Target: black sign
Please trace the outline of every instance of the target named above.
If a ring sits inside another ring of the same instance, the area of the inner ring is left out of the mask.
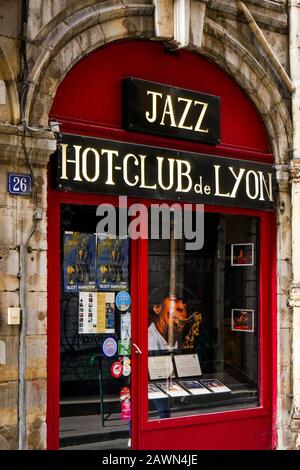
[[[128,130],[137,131],[161,135],[169,137],[186,139],[213,144],[218,144],[220,141],[220,98],[216,96],[204,94],[188,90],[133,78],[126,78],[123,82],[123,127]]]
[[[121,142],[64,134],[62,142],[59,146],[54,159],[55,179],[55,187],[62,190],[104,194],[123,195],[153,199],[169,200],[264,209],[274,209],[275,180],[274,169],[271,165],[194,153],[185,152]]]

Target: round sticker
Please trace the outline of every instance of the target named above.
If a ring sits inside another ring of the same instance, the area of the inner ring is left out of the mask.
[[[119,310],[123,312],[127,311],[129,308],[131,304],[131,299],[130,294],[126,291],[119,291],[116,297],[116,305]]]
[[[122,366],[121,362],[117,361],[113,363],[111,367],[111,373],[113,377],[118,378],[122,375],[123,370],[123,366]]]
[[[131,362],[129,358],[125,357],[123,359],[123,370],[122,372],[124,376],[129,376],[131,372],[131,368],[130,364]]]
[[[123,368],[123,371],[122,372],[124,376],[129,376],[131,372],[131,366],[129,364],[125,364]]]
[[[105,340],[102,345],[103,352],[107,357],[111,357],[115,355],[117,351],[117,344],[114,338],[108,337],[110,338],[105,339]]]

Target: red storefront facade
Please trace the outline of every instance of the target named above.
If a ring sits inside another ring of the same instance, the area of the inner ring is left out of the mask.
[[[59,121],[62,133],[175,150],[179,152],[190,152],[271,165],[273,161],[267,133],[255,107],[235,82],[222,70],[196,53],[185,51],[170,53],[159,43],[147,41],[125,41],[101,48],[77,63],[64,79],[57,91],[51,110],[51,117]],[[131,420],[132,448],[137,449],[273,449],[275,444],[276,388],[276,271],[275,216],[274,211],[223,205],[205,205],[205,213],[211,214],[212,234],[219,230],[220,220],[213,220],[214,214],[220,214],[234,224],[234,217],[246,217],[251,227],[256,226],[254,237],[257,243],[252,279],[256,286],[249,305],[240,305],[240,309],[253,313],[253,329],[246,333],[238,333],[231,328],[225,335],[226,350],[233,354],[235,335],[256,335],[251,347],[243,337],[239,343],[239,352],[243,350],[246,363],[252,346],[256,357],[253,369],[255,383],[248,397],[255,401],[233,402],[227,407],[226,400],[207,410],[205,403],[191,413],[172,414],[163,419],[159,416],[150,417],[147,391],[148,375],[148,346],[147,331],[148,327],[149,289],[152,285],[149,280],[149,249],[147,240],[131,241],[129,266],[131,303],[131,340],[143,353],[131,355],[131,395],[132,411]],[[220,144],[216,145],[127,131],[122,128],[122,80],[128,76],[220,97]],[[49,178],[48,207],[48,385],[47,412],[48,449],[59,448],[59,410],[61,382],[61,271],[61,207],[96,206],[105,201],[117,206],[117,197],[109,194],[90,194],[83,192],[61,191],[54,189]],[[215,327],[207,319],[208,356],[220,346],[220,341],[209,337]],[[251,240],[241,239],[241,244],[256,244]],[[207,377],[218,369],[207,368]],[[140,201],[138,191],[131,202]],[[239,244],[230,234],[231,244]],[[239,308],[228,304],[228,311]],[[218,324],[218,339],[223,325]],[[149,206],[151,202],[150,198],[142,202]],[[246,291],[243,295],[246,303],[249,296]],[[205,279],[200,290],[203,294]]]

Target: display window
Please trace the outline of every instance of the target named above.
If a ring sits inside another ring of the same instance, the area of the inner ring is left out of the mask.
[[[148,343],[149,357],[148,361],[149,377],[148,389],[149,405],[149,419],[158,419],[186,415],[254,407],[260,404],[259,383],[259,287],[259,223],[256,217],[205,213],[204,222],[204,246],[196,251],[185,249],[185,240],[149,240],[148,245]]]

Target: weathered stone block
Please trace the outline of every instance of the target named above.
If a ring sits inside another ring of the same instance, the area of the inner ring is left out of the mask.
[[[28,425],[26,435],[26,446],[27,450],[42,450],[46,449],[46,423],[38,417],[32,422]]]
[[[26,341],[26,356],[27,360],[26,369],[26,379],[31,380],[39,378],[44,378],[47,376],[46,363],[46,346],[47,340],[45,335],[37,335],[35,336],[27,336]]]
[[[0,364],[0,383],[14,381],[18,380],[18,363],[19,341],[19,336],[0,336],[0,340],[4,342],[6,351],[6,357],[5,364]]]
[[[291,268],[289,263],[285,261],[281,260],[277,267],[277,280],[278,294],[284,295],[288,295],[291,285]]]
[[[92,50],[94,50],[96,46],[100,47],[104,42],[104,36],[101,24],[97,24],[97,25],[91,27],[87,30],[77,36],[76,39],[83,53],[87,53]]]
[[[14,275],[18,275],[19,271],[19,254],[17,250],[11,250],[7,248],[2,248],[4,249],[0,249],[0,272],[7,274]]]
[[[26,280],[27,290],[30,291],[42,292],[47,290],[47,251],[40,251],[34,250],[26,254]]]
[[[0,208],[0,221],[1,225],[0,236],[0,247],[16,248],[16,217],[14,211],[4,208]]]
[[[47,404],[46,400],[47,396],[47,384],[46,380],[40,380],[26,381],[26,417],[27,425],[31,424],[36,422],[36,420],[42,421],[46,421],[46,410]]]
[[[163,38],[169,39],[173,38],[174,34],[174,20],[173,13],[174,9],[173,4],[173,0],[154,0],[155,9],[154,14],[155,35],[158,37]]]
[[[18,447],[18,427],[16,426],[5,426],[0,428],[0,450],[16,450]]]
[[[28,245],[28,247],[34,250],[47,250],[47,234],[46,229],[47,231],[46,218],[46,212],[43,210],[42,215],[43,219],[36,224],[36,228],[34,233],[30,239]],[[24,217],[20,219],[17,219],[17,226],[18,230],[17,237],[17,243],[19,244],[27,238],[31,232],[33,227],[33,212],[30,217]]]
[[[19,0],[1,0],[0,4],[0,8],[1,12],[5,12],[5,15],[2,13],[0,17],[0,28],[1,34],[11,37],[19,37],[20,33],[21,19],[21,6]]]
[[[288,296],[286,295],[282,295],[278,294],[277,297],[278,320],[278,324],[280,328],[291,328],[292,324],[292,310],[288,305]]]
[[[46,334],[47,330],[47,292],[29,292],[27,295],[27,335],[41,335]]]
[[[13,426],[17,424],[18,416],[18,386],[17,382],[10,382],[6,383],[0,384],[0,428],[3,426]]]
[[[289,328],[280,328],[278,332],[278,336],[277,361],[279,369],[278,374],[279,372],[279,379],[281,383],[288,377],[290,373],[291,359],[291,348],[292,330]]]

